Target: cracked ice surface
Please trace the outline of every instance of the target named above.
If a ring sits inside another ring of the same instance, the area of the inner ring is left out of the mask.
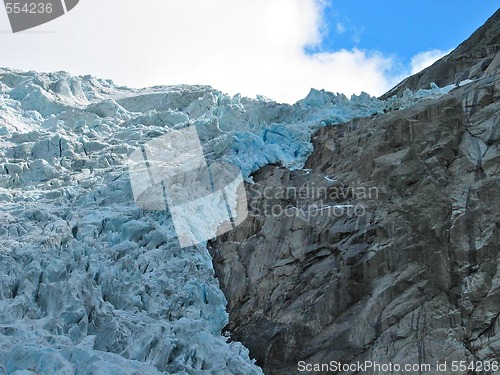
[[[394,98],[385,103],[366,94],[350,98],[312,89],[308,97],[292,106],[279,104],[262,97],[255,99],[228,96],[205,86],[157,87],[139,90],[118,87],[111,82],[90,77],[72,77],[63,72],[47,74],[0,69],[0,374],[204,374],[262,374],[261,370],[251,362],[246,348],[221,334],[229,318],[225,310],[226,301],[215,279],[210,257],[204,245],[180,249],[168,212],[147,212],[135,207],[127,167],[127,156],[146,142],[187,125],[196,125],[208,159],[229,161],[239,166],[245,178],[251,180],[251,173],[266,164],[279,163],[291,168],[300,168],[311,151],[310,136],[318,127],[383,112],[388,107],[407,106],[409,102],[446,93],[437,87],[417,95],[407,94],[402,103]]]

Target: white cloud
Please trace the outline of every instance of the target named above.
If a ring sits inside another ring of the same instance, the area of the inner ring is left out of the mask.
[[[342,34],[346,32],[346,28],[344,24],[339,22],[337,22],[336,25],[336,31],[338,34]]]
[[[32,32],[13,35],[0,32],[0,66],[47,71],[66,70],[73,74],[88,74],[111,79],[120,84],[136,87],[164,84],[208,84],[230,94],[241,93],[248,96],[262,94],[278,101],[293,102],[306,96],[311,87],[349,94],[365,91],[373,95],[382,94],[396,82],[391,72],[394,66],[393,59],[376,52],[369,52],[357,49],[323,53],[307,54],[303,48],[320,46],[325,29],[322,17],[325,0],[151,0],[144,2],[129,0],[84,0],[67,15],[36,29],[55,32],[49,33]],[[10,29],[5,15],[0,11],[0,31]]]
[[[449,53],[451,51],[444,51],[435,49],[432,50],[421,52],[415,55],[411,60],[411,74],[417,73],[431,65],[438,60]]]

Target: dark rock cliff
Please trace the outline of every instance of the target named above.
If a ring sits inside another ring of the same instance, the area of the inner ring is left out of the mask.
[[[469,78],[477,79],[437,100],[424,101],[410,108],[321,129],[314,137],[315,149],[303,171],[291,171],[270,165],[254,174],[255,185],[247,186],[251,214],[241,226],[213,242],[211,248],[217,275],[229,302],[230,332],[246,345],[267,374],[296,374],[298,360],[313,363],[373,361],[407,364],[434,364],[438,361],[499,360],[500,354],[500,177],[499,31],[499,11],[486,24],[456,50],[429,68],[403,82],[389,93],[396,94],[407,88],[416,89],[433,81],[441,85]],[[448,374],[470,374],[469,370],[452,372],[448,365]]]

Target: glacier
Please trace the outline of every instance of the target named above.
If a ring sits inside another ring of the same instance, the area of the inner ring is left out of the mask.
[[[269,164],[280,164],[291,169],[301,169],[312,150],[311,134],[321,127],[408,107],[419,101],[439,97],[449,92],[454,86],[442,88],[435,86],[382,101],[365,93],[350,96],[312,89],[307,97],[293,105],[277,103],[264,97],[250,98],[230,96],[206,86],[163,86],[141,89],[132,89],[115,85],[112,81],[86,76],[74,77],[65,72],[41,73],[0,68],[0,374],[262,374],[243,345],[232,340],[224,330],[228,320],[225,297],[220,290],[205,244],[180,249],[169,213],[144,211],[135,205],[128,174],[127,157],[148,141],[189,125],[195,125],[210,160],[227,162],[238,166],[247,182],[252,183],[252,173]]]

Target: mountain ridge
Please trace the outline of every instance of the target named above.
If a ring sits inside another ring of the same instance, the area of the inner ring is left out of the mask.
[[[500,8],[477,30],[466,40],[450,53],[423,70],[405,79],[379,98],[383,100],[387,99],[394,95],[401,96],[406,88],[413,91],[423,88],[428,88],[432,81],[441,87],[451,84],[458,85],[461,81],[478,79],[485,74],[493,74],[500,69],[500,59],[497,54],[500,49]]]

